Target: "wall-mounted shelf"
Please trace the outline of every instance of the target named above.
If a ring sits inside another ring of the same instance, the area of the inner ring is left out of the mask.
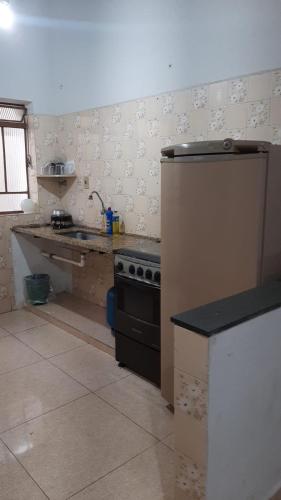
[[[54,175],[49,175],[45,174],[47,175],[37,175],[37,179],[42,180],[53,180],[58,182],[62,184],[65,184],[68,179],[72,179],[72,180],[76,178],[76,174],[72,174]]]

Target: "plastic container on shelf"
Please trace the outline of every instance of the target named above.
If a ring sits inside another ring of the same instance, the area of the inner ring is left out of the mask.
[[[119,224],[119,233],[121,234],[125,234],[125,224],[123,218]]]
[[[110,206],[106,211],[105,216],[106,214],[106,233],[112,235],[113,233],[113,212]]]
[[[120,226],[120,218],[117,210],[114,210],[112,223],[113,227],[113,234],[119,234]]]

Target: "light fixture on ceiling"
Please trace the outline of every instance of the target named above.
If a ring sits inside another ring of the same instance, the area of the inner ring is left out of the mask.
[[[14,17],[10,4],[9,0],[0,0],[0,28],[6,29],[10,29],[12,27],[13,23]]]

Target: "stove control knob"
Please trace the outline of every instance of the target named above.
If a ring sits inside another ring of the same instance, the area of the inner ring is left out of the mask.
[[[154,280],[156,283],[160,283],[161,279],[161,275],[159,271],[158,271],[156,272],[155,272],[154,276]]]
[[[145,274],[145,278],[149,280],[153,279],[152,278],[152,271],[149,269],[147,269]]]
[[[133,274],[134,276],[135,272],[135,266],[134,265],[130,265],[129,268],[130,275],[131,274]]]
[[[121,261],[117,263],[116,268],[118,272],[119,272],[123,271],[124,267],[123,263]]]
[[[143,268],[142,267],[138,267],[137,270],[137,275],[140,277],[142,277],[144,273]]]

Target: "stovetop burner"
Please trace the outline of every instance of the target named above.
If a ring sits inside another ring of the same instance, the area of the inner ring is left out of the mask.
[[[155,286],[159,288],[161,282],[160,259],[159,255],[152,254],[138,250],[126,249],[117,250],[115,257],[115,275],[124,277]]]

